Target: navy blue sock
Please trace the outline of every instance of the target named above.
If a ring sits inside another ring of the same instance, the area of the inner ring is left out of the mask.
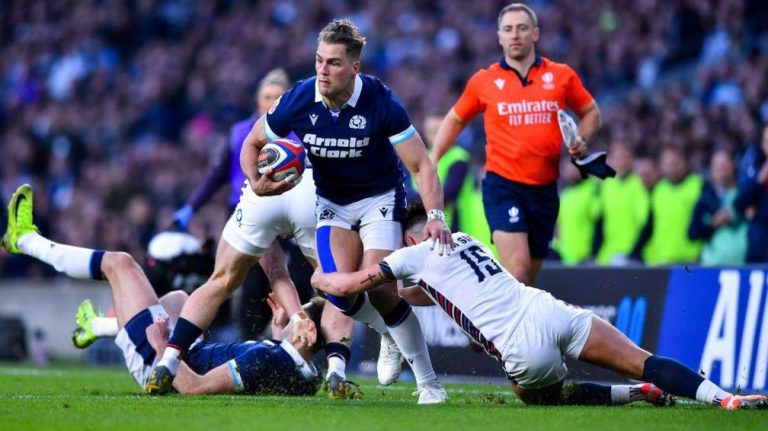
[[[354,300],[355,301],[350,302],[347,298],[335,296],[330,294],[326,295],[328,301],[338,309],[345,315],[350,316],[350,317],[357,313],[363,305],[365,301],[367,294],[363,292],[358,294]]]
[[[682,396],[693,399],[696,399],[697,390],[705,378],[679,362],[670,358],[653,355],[645,361],[643,375],[643,379],[654,384],[663,390],[677,396]]]
[[[385,323],[388,327],[396,327],[406,319],[411,312],[411,307],[405,300],[401,298],[399,302],[391,311],[387,313],[382,315],[383,319]]]
[[[194,324],[185,319],[180,317],[176,323],[173,333],[168,343],[168,347],[173,347],[179,350],[182,354],[186,352],[194,341],[202,334],[203,330],[198,327]]]
[[[574,383],[563,388],[562,395],[561,404],[566,405],[600,405],[607,406],[612,404],[611,395],[611,386],[588,383]]]
[[[104,278],[101,269],[101,264],[106,250],[94,250],[91,256],[90,265],[89,263],[91,277],[95,280],[104,280]]]
[[[351,356],[351,352],[348,346],[342,343],[336,342],[326,343],[325,347],[326,357],[329,358],[335,356],[342,358],[347,365],[349,363]]]

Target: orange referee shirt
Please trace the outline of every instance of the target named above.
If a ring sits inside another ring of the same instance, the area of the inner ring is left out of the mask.
[[[453,108],[455,112],[464,122],[468,122],[480,113],[484,113],[484,126],[486,134],[486,170],[516,182],[535,185],[547,184],[557,180],[559,173],[559,163],[562,139],[557,120],[557,110],[568,108],[576,112],[583,110],[593,101],[591,94],[585,89],[579,77],[569,66],[537,56],[526,77],[522,77],[516,70],[507,65],[504,59],[474,74],[469,80],[463,93]]]

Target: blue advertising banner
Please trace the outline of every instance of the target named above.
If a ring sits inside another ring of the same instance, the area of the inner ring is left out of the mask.
[[[657,350],[658,354],[675,358],[692,368],[700,371],[717,384],[730,389],[740,388],[749,391],[760,391],[766,388],[768,372],[768,299],[766,269],[712,269],[696,268],[689,271],[678,269],[671,270]]]

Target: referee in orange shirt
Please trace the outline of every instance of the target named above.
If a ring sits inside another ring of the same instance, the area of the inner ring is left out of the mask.
[[[562,140],[557,119],[557,110],[568,108],[580,117],[577,145],[569,150],[572,156],[586,155],[588,141],[598,132],[601,117],[598,106],[577,75],[570,67],[536,55],[534,46],[540,35],[536,14],[529,6],[515,2],[501,9],[498,18],[498,37],[504,53],[500,61],[476,73],[470,78],[462,95],[442,121],[434,142],[432,157],[436,163],[453,143],[468,121],[483,112],[486,137],[486,176],[483,182],[483,198],[485,213],[503,264],[512,275],[525,284],[531,284],[535,280],[552,239],[559,208],[556,183],[558,176]]]

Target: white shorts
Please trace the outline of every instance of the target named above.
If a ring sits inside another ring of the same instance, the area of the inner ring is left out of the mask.
[[[510,381],[525,389],[535,389],[552,385],[564,379],[567,373],[564,355],[577,360],[590,334],[593,313],[588,310],[569,305],[544,292],[532,300],[525,315],[513,334],[503,354],[504,368]]]
[[[154,366],[158,359],[154,350],[148,342],[146,332],[147,327],[153,324],[156,318],[161,317],[169,319],[168,314],[161,305],[157,304],[149,307],[143,310],[131,318],[119,332],[115,339],[115,343],[123,352],[126,364],[129,372],[139,385],[143,388],[147,381]],[[172,333],[174,325],[169,321],[169,333]]]
[[[400,192],[398,188],[373,197],[367,198],[345,205],[339,205],[327,199],[318,196],[316,208],[317,225],[318,229],[325,226],[334,226],[349,230],[358,229],[364,251],[371,250],[397,250],[403,246],[402,217],[405,210],[405,203],[404,192]]]
[[[315,200],[315,188],[311,169],[306,169],[299,184],[292,189],[278,196],[257,196],[247,184],[244,188],[238,205],[226,224],[221,237],[238,251],[249,256],[260,257],[279,235],[292,235],[305,257],[315,259],[314,243],[315,223],[313,204]]]

